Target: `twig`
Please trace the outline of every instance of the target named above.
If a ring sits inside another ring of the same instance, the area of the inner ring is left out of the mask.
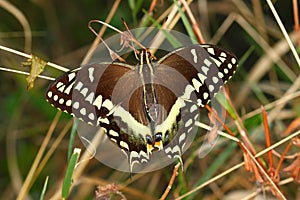
[[[0,71],[5,71],[14,73],[19,74],[26,75],[30,75],[30,74],[29,72],[25,72],[18,70],[11,69],[7,68],[0,67]],[[56,79],[48,76],[39,75],[36,77],[40,78],[53,81]]]
[[[298,5],[298,1],[296,0],[291,1],[293,2],[293,12],[294,16],[295,28],[296,33],[297,31],[298,37],[298,46],[300,46],[300,33],[299,22],[299,18]]]
[[[180,166],[180,162],[178,163],[174,166],[174,167],[172,176],[167,187],[165,191],[161,197],[160,200],[164,200],[167,196],[169,193],[174,182],[175,178],[178,174],[178,170]]]
[[[205,43],[205,41],[198,25],[195,18],[190,9],[187,2],[185,0],[181,0],[182,3],[190,19],[192,26],[193,29],[199,43],[201,44]]]

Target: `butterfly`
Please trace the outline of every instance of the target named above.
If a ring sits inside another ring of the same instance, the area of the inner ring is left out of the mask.
[[[194,123],[199,117],[199,107],[204,107],[219,90],[234,74],[238,66],[238,61],[236,56],[217,46],[207,44],[203,45],[195,44],[175,49],[156,61],[148,50],[142,50],[139,54],[138,63],[134,65],[118,61],[94,63],[65,73],[54,81],[49,87],[46,93],[46,98],[49,103],[60,110],[67,112],[89,124],[103,128],[109,139],[123,151],[127,157],[131,170],[135,163],[148,162],[156,151],[163,151],[170,159],[181,158],[182,153],[187,146],[187,140],[189,136],[195,129]]]

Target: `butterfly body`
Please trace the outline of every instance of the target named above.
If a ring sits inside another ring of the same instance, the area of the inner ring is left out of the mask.
[[[211,45],[193,45],[172,51],[155,63],[147,51],[141,51],[139,62],[136,66],[118,62],[111,62],[96,63],[66,73],[57,79],[49,88],[46,94],[47,100],[56,107],[75,116],[92,125],[102,127],[112,142],[116,143],[127,155],[131,168],[135,162],[149,161],[153,152],[164,149],[167,156],[171,158],[180,157],[185,146],[187,137],[194,129],[194,122],[198,120],[199,114],[198,108],[206,105],[209,101],[219,90],[221,86],[230,79],[237,67],[237,61],[236,57],[218,47]]]

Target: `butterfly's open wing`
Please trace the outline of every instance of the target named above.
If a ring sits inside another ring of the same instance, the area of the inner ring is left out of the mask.
[[[146,151],[144,142],[139,139],[139,133],[148,133],[148,127],[144,125],[146,121],[143,113],[141,89],[141,85],[140,80],[133,66],[121,63],[97,63],[73,70],[64,74],[55,81],[48,89],[46,95],[47,101],[57,108],[61,110],[69,113],[89,124],[103,127],[110,139],[123,149],[129,151],[134,151],[138,152],[142,149]],[[125,141],[131,141],[132,143],[127,142]]]
[[[155,70],[156,70],[154,82],[167,88],[173,92],[173,98],[165,102],[165,90],[160,87],[156,87],[155,89],[159,103],[172,106],[167,107],[168,114],[165,118],[165,120],[159,127],[162,132],[170,135],[169,140],[170,144],[165,150],[169,157],[179,157],[185,146],[189,135],[195,128],[194,123],[198,118],[199,115],[198,106],[204,107],[209,101],[230,78],[236,70],[237,66],[237,58],[230,53],[214,45],[192,45],[187,47],[181,48],[171,52],[158,61]],[[173,124],[178,125],[177,127]]]
[[[230,53],[214,45],[193,45],[175,50],[165,56],[157,62],[156,74],[157,80],[170,87],[175,91],[177,96],[189,101],[194,101],[197,105],[202,107],[206,105],[209,101],[232,76],[235,72],[237,67],[237,58]],[[196,101],[190,95],[195,92],[197,98]],[[183,81],[176,81],[180,79]]]
[[[93,125],[99,125],[98,118],[105,120],[105,118],[112,108],[120,103],[126,94],[124,90],[121,90],[116,93],[117,97],[115,98],[116,102],[111,102],[114,87],[121,78],[126,79],[128,84],[126,87],[130,92],[130,87],[134,85],[134,80],[129,76],[133,76],[133,73],[129,73],[131,69],[124,64],[119,63],[115,64],[107,63],[97,63],[73,70],[64,74],[60,77],[52,84],[50,86],[47,91],[46,98],[52,105],[61,110],[72,114],[86,122]]]

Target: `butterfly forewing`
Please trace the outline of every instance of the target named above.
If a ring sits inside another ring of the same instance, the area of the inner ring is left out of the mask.
[[[170,53],[158,61],[157,72],[158,79],[163,80],[164,84],[168,84],[169,87],[173,87],[177,92],[177,95],[182,97],[183,99],[195,102],[199,106],[205,106],[209,101],[219,90],[222,85],[228,81],[235,72],[237,65],[237,61],[236,57],[224,50],[223,50],[216,46],[212,45],[192,45],[192,46],[181,48]],[[194,92],[196,94],[196,98],[191,96]],[[166,76],[166,74],[174,74],[171,76]],[[183,81],[176,81],[181,79]]]
[[[97,118],[104,118],[114,106],[111,101],[112,94],[114,87],[120,78],[127,74],[130,70],[129,68],[120,64],[101,63],[99,64],[94,64],[71,71],[66,73],[57,79],[48,89],[46,96],[47,100],[53,105],[63,111],[74,114],[77,117],[90,124],[97,125]],[[122,99],[126,93],[118,93],[118,99]],[[128,84],[127,90],[129,89],[132,84]],[[96,116],[92,116],[95,112]],[[118,100],[115,105],[119,103]]]

